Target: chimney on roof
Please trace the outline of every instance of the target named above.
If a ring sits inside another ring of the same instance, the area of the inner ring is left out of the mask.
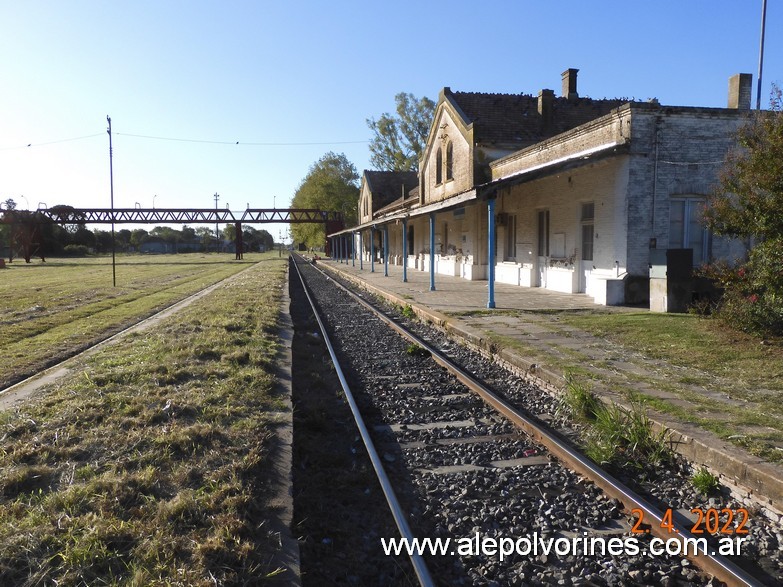
[[[547,132],[551,126],[552,118],[552,107],[554,99],[554,91],[550,89],[542,89],[538,95],[538,112],[542,120],[542,127],[545,132]]]
[[[752,74],[744,73],[739,73],[729,78],[728,108],[743,110],[750,110],[752,97]]]
[[[571,101],[578,99],[577,86],[577,77],[578,69],[570,68],[562,73],[562,97],[564,97]]]

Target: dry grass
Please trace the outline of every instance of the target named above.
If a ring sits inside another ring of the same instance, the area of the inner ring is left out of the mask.
[[[695,369],[697,378],[699,372],[729,379],[737,390],[765,389],[783,392],[783,341],[764,341],[760,338],[726,328],[717,321],[687,314],[659,314],[647,312],[608,313],[575,312],[559,314],[560,320],[654,358],[660,358],[675,364]]]
[[[279,543],[270,533],[263,499],[268,486],[267,456],[269,440],[280,406],[275,394],[272,371],[277,347],[276,326],[285,264],[270,258],[150,332],[130,337],[119,346],[106,349],[86,362],[80,374],[64,381],[40,400],[13,414],[4,414],[0,428],[0,585],[202,585],[255,583],[276,569],[267,566]]]
[[[97,257],[81,259],[51,259],[45,263],[26,264],[16,261],[0,271],[0,297],[2,304],[0,315],[0,354],[5,359],[0,366],[0,388],[31,374],[160,309],[249,266],[261,256],[248,254],[246,261],[234,261],[231,255],[180,254],[176,255],[120,255],[117,264],[117,288],[112,287],[111,258]]]

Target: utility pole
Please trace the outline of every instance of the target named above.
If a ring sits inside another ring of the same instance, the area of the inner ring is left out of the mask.
[[[216,215],[216,250],[219,254],[219,249],[220,239],[219,235],[218,216],[218,206],[219,194],[215,193],[214,195]]]
[[[112,143],[111,122],[111,118],[107,115],[109,143],[110,171],[110,187],[111,209],[112,219],[111,228],[112,250],[112,265],[113,287],[116,287],[116,279],[115,238],[114,209],[113,182],[113,154]]]
[[[760,40],[759,66],[758,69],[757,96],[756,109],[761,110],[762,73],[765,31],[766,11],[767,0],[762,0],[762,16]]]

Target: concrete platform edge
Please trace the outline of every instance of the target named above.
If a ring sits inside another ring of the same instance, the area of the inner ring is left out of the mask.
[[[749,505],[761,505],[766,516],[783,520],[783,467],[762,460],[739,448],[728,444],[713,434],[684,422],[674,420],[656,412],[651,419],[658,430],[665,429],[670,432],[674,450],[694,464],[707,467],[714,474],[719,474],[723,483],[730,488],[737,497]],[[421,320],[439,327],[455,338],[485,355],[501,363],[519,376],[526,378],[551,393],[557,393],[566,386],[563,376],[525,358],[508,348],[498,348],[478,332],[453,318],[413,301],[404,299],[395,294],[376,287],[332,265],[322,264],[322,268],[336,273],[371,293],[403,307],[410,305],[417,317]],[[611,401],[625,407],[630,407],[610,390],[596,385],[594,391],[605,401]]]
[[[290,314],[290,299],[288,293],[288,273],[282,285],[278,336],[280,343],[276,361],[277,369],[275,374],[277,387],[286,409],[277,413],[273,441],[270,452],[273,486],[269,506],[273,514],[270,520],[271,526],[278,534],[280,542],[280,548],[272,563],[282,571],[273,577],[266,579],[270,585],[284,585],[294,587],[301,587],[301,571],[299,543],[293,533],[294,500],[293,495],[293,423],[292,390],[292,356],[293,326]]]

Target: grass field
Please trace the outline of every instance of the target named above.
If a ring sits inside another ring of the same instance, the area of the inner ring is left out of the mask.
[[[110,347],[83,361],[76,375],[59,382],[52,390],[14,413],[0,413],[0,585],[177,585],[254,584],[275,570],[272,559],[279,546],[263,501],[269,489],[268,453],[270,437],[284,407],[274,387],[277,320],[286,264],[273,256],[254,265],[212,262],[209,256],[199,262],[185,260],[155,258],[147,265],[128,258],[120,268],[124,285],[108,295],[105,290],[106,267],[76,262],[12,270],[13,280],[53,292],[34,301],[45,309],[28,314],[46,313],[64,330],[74,321],[84,322],[71,334],[87,341],[85,304],[100,313],[116,308],[117,315],[105,325],[140,315],[133,301],[148,298],[141,313],[244,267],[251,269],[148,332],[129,335],[120,348]],[[24,315],[30,304],[15,293],[13,315]],[[65,284],[54,276],[72,270],[80,277]],[[55,306],[72,313],[69,321],[48,310]],[[28,329],[33,338],[41,335],[36,328]],[[17,334],[19,349],[25,348],[23,338]],[[48,280],[32,278],[37,271]]]
[[[111,257],[56,259],[28,264],[16,261],[0,271],[0,355],[0,388],[31,374],[160,309],[245,268],[261,258],[260,254],[245,255],[245,261],[234,261],[232,255],[181,254],[177,255],[121,255],[117,257],[117,287],[112,287]]]

